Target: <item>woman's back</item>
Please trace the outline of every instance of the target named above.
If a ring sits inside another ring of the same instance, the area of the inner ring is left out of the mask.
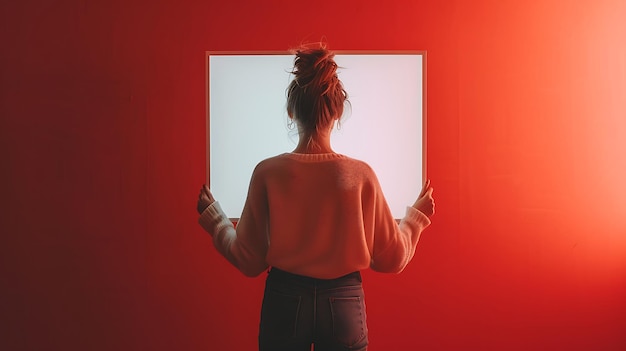
[[[369,267],[371,238],[365,235],[364,224],[369,213],[363,214],[363,210],[374,203],[377,183],[374,173],[369,166],[364,163],[339,154],[302,154],[288,153],[264,161],[256,168],[266,185],[268,206],[270,210],[268,235],[270,244],[266,259],[269,265],[299,274],[320,278],[333,278]]]

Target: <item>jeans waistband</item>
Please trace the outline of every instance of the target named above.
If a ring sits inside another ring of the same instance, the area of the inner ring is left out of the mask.
[[[334,286],[359,285],[362,281],[361,273],[358,271],[353,272],[337,278],[331,279],[322,279],[316,278],[295,274],[273,267],[269,270],[269,278],[287,282],[298,283],[307,286],[325,286],[330,287]]]

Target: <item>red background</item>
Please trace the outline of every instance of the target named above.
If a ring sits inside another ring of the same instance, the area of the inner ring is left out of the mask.
[[[325,36],[331,48],[349,50],[427,50],[428,168],[435,190],[437,211],[412,263],[402,275],[364,274],[372,350],[626,350],[626,162],[626,2],[621,0],[523,1],[276,1],[4,1],[0,7],[1,46],[0,149],[2,194],[0,260],[0,349],[14,350],[252,350],[255,346],[263,278],[246,279],[219,257],[196,222],[195,201],[205,173],[205,50],[284,50],[303,41],[315,41]]]

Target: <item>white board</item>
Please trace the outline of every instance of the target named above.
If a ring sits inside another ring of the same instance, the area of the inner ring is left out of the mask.
[[[414,202],[421,189],[425,174],[425,104],[424,53],[359,53],[339,52],[334,58],[339,67],[338,75],[348,93],[351,106],[345,108],[340,130],[334,130],[330,140],[334,151],[367,162],[376,172],[393,215],[398,219],[404,216],[405,208]],[[293,77],[290,73],[293,67],[294,55],[285,54],[216,53],[207,52],[207,183],[227,215],[236,220],[241,214],[246,197],[252,171],[260,160],[294,150],[298,140],[297,131],[289,131],[286,107],[286,89]]]

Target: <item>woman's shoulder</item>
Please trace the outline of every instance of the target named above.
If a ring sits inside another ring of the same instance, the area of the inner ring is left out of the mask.
[[[254,169],[254,174],[261,174],[266,172],[270,172],[277,169],[281,169],[285,167],[286,163],[290,163],[287,156],[290,154],[284,153],[278,155],[266,158],[257,163]]]
[[[256,168],[261,169],[272,167],[279,165],[285,162],[287,158],[288,153],[284,153],[277,155],[266,158],[260,161],[256,166]]]
[[[349,156],[344,155],[340,155],[342,156],[341,163],[347,166],[352,167],[358,170],[370,172],[374,172],[371,166],[365,161],[360,159]]]

